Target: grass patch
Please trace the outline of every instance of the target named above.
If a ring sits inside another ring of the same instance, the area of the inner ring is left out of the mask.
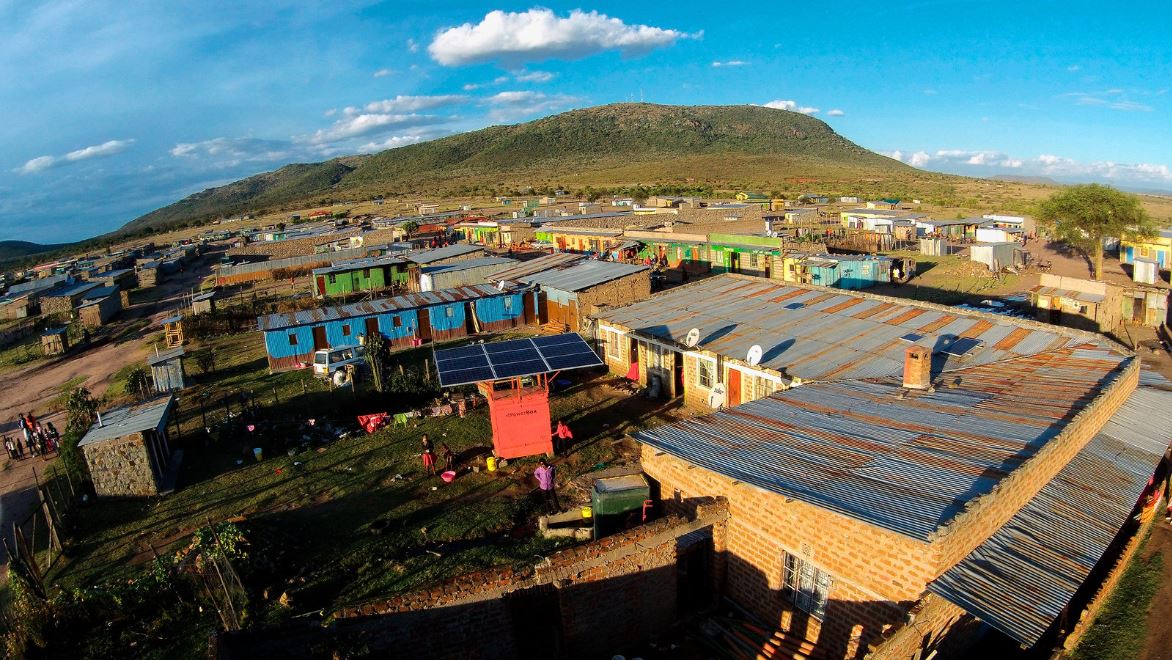
[[[0,374],[29,364],[47,359],[41,348],[40,333],[36,332],[19,340],[13,344],[0,350]]]
[[[1146,559],[1140,557],[1143,547],[1128,566],[1108,601],[1098,615],[1094,623],[1073,652],[1072,657],[1078,660],[1122,660],[1140,657],[1144,647],[1147,634],[1146,620],[1149,606],[1160,585],[1164,559],[1161,553],[1157,553]],[[1145,537],[1144,546],[1148,543]]]

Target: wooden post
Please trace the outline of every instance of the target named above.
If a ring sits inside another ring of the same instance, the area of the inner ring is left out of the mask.
[[[277,386],[274,382],[272,385],[272,390],[275,404],[279,404],[280,402],[277,390]]]
[[[428,358],[425,358],[424,373],[424,378],[426,383],[430,383],[430,363]]]
[[[227,604],[231,614],[233,628],[238,629],[239,625],[232,597],[219,566],[219,562],[215,559],[209,558],[210,562],[213,566],[222,586]],[[216,531],[209,515],[206,519],[220,555],[222,556],[222,548]]]

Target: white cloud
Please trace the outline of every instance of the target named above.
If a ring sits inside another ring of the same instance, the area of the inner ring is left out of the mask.
[[[29,160],[22,166],[14,171],[21,174],[31,174],[40,172],[50,168],[57,162],[56,158],[47,155],[34,158]]]
[[[737,67],[746,65],[748,62],[740,60],[729,60],[725,61],[712,61],[711,66],[715,68],[728,67]]]
[[[777,99],[764,104],[764,107],[797,112],[803,114],[815,114],[819,112],[818,108],[806,106],[799,106],[796,101]]]
[[[135,139],[126,139],[124,140],[110,140],[98,145],[84,147],[67,153],[59,157],[49,155],[41,156],[29,160],[20,167],[12,171],[24,175],[38,173],[63,164],[97,158],[111,156],[124,151],[135,143]]]
[[[1145,185],[1172,186],[1172,167],[1166,164],[1150,163],[1119,163],[1111,161],[1079,161],[1051,154],[1041,154],[1033,158],[1012,156],[993,150],[942,149],[930,154],[924,151],[908,152],[897,150],[884,154],[915,167],[924,167],[931,164],[932,169],[954,173],[987,176],[1006,169],[1028,175],[1051,177],[1063,181],[1098,181],[1121,185],[1141,186]]]
[[[1066,67],[1066,71],[1073,73],[1081,70],[1081,66],[1076,64],[1074,64]]]
[[[63,157],[67,161],[78,161],[98,157],[102,157],[116,154],[122,152],[135,142],[134,138],[125,140],[110,140],[99,145],[91,146],[69,152]]]
[[[845,115],[845,111],[835,108],[837,109],[832,109],[827,112],[827,115],[833,117],[840,117]]]
[[[324,117],[330,117],[336,114],[337,113],[337,109],[335,108],[331,108],[333,109],[326,110],[323,114]]]
[[[534,8],[523,12],[490,11],[478,24],[467,23],[439,31],[428,47],[430,56],[442,65],[453,66],[494,61],[516,63],[547,60],[552,58],[577,59],[608,50],[617,50],[628,56],[673,44],[679,39],[700,37],[702,33],[690,34],[676,30],[644,25],[628,25],[621,20],[593,11],[572,10],[566,17],[559,17],[550,9]]]
[[[177,144],[169,152],[175,158],[213,161],[213,167],[233,167],[245,162],[272,162],[289,158],[292,154],[292,146],[290,142],[246,137],[234,138],[219,137],[198,142]]]
[[[406,44],[408,51],[415,54],[418,50],[418,44],[415,39],[411,38],[407,38]]]
[[[399,95],[391,99],[371,102],[364,106],[365,112],[377,113],[414,112],[457,104],[467,100],[467,96],[459,95],[441,95],[425,96]],[[357,114],[357,110],[351,106],[343,111],[349,115]]]
[[[513,73],[513,79],[518,82],[525,82],[544,83],[553,80],[556,74],[544,71],[528,71],[522,70]]]
[[[380,78],[389,76],[396,72],[392,69],[388,68],[383,68],[376,71],[371,76],[375,78]]]
[[[493,121],[510,121],[545,112],[563,109],[582,100],[573,96],[562,94],[548,94],[532,91],[503,91],[484,99],[484,103],[490,107],[489,116]]]
[[[327,128],[316,131],[311,135],[298,137],[297,141],[320,145],[391,130],[431,125],[444,122],[447,118],[431,115],[367,112],[350,113]]]
[[[463,91],[473,91],[479,89],[485,85],[481,84],[471,83],[467,83],[462,86]]]
[[[921,91],[925,95],[929,95],[929,96],[938,94],[936,89],[932,88],[926,88]]]
[[[1104,107],[1110,109],[1128,112],[1151,112],[1155,109],[1150,105],[1133,100],[1132,96],[1160,96],[1160,91],[1155,93],[1136,90],[1131,92],[1118,88],[1114,88],[1095,92],[1073,92],[1059,95],[1059,97],[1072,100],[1076,105]]]

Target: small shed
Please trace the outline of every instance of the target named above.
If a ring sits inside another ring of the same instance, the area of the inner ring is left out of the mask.
[[[1156,284],[1158,277],[1159,265],[1157,261],[1153,259],[1137,257],[1133,259],[1133,280],[1137,283],[1152,285]]]
[[[170,448],[167,427],[173,409],[174,397],[168,394],[137,404],[99,413],[98,419],[78,444],[84,455],[96,494],[100,497],[138,497],[165,494],[173,490],[181,453],[177,452],[173,455]]]
[[[183,365],[184,349],[179,347],[148,357],[147,362],[151,369],[155,392],[162,393],[183,389],[185,385],[185,374]]]
[[[164,334],[166,345],[170,348],[175,348],[181,346],[185,342],[183,323],[183,318],[178,315],[163,319],[160,323],[164,329]]]
[[[60,327],[46,330],[41,336],[41,343],[46,356],[65,354],[69,349],[69,339],[66,327]]]
[[[947,242],[942,238],[929,237],[919,238],[920,250],[920,254],[927,256],[946,256],[947,252]]]
[[[411,281],[413,288],[417,284],[417,291],[433,291],[492,281],[494,274],[517,263],[517,260],[504,257],[483,257],[419,268],[419,282]]]
[[[216,290],[211,290],[194,295],[191,300],[192,314],[211,313],[215,311],[215,302]]]
[[[998,272],[1007,268],[1019,268],[1024,266],[1026,253],[1022,245],[1016,242],[1002,242],[998,243],[974,243],[970,249],[970,260],[985,264],[991,271]]]

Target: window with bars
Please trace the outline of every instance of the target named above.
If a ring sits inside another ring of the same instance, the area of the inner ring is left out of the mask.
[[[798,556],[785,553],[783,592],[795,606],[820,620],[824,618],[829,593],[834,579],[829,574]]]
[[[699,386],[706,388],[712,388],[714,383],[714,371],[715,363],[707,360],[699,359],[697,362],[698,382]]]

